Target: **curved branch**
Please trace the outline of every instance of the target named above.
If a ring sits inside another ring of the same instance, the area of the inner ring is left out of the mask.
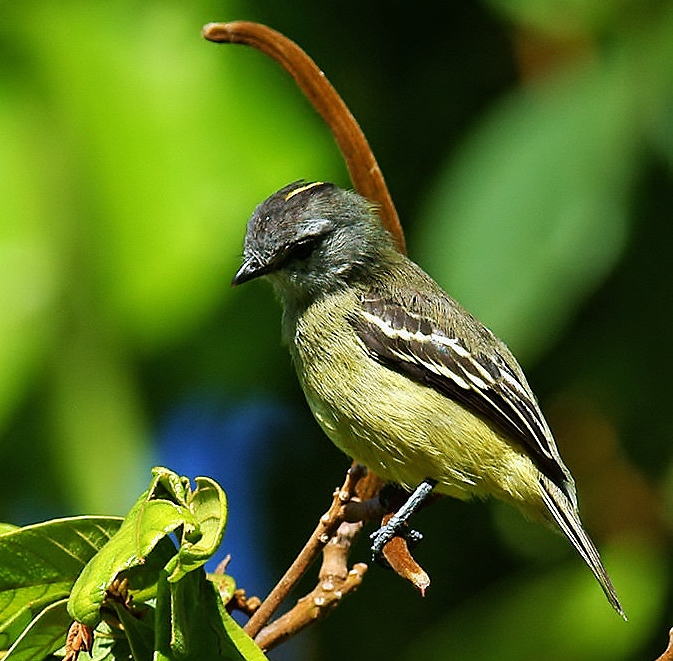
[[[250,637],[254,638],[266,624],[289,593],[333,536],[343,521],[343,507],[355,494],[357,484],[362,476],[362,469],[354,464],[347,473],[343,486],[334,492],[332,503],[329,509],[320,519],[313,533],[297,557],[280,580],[243,628]]]
[[[296,44],[282,34],[262,24],[244,21],[225,23],[210,23],[203,27],[203,35],[207,40],[220,43],[237,43],[251,46],[274,59],[292,76],[304,94],[327,123],[345,159],[355,190],[378,206],[382,222],[395,238],[400,251],[405,253],[405,241],[400,222],[382,173],[365,137],[356,120],[337,92],[311,58]]]

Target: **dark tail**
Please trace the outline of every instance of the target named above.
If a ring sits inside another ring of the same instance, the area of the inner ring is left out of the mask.
[[[589,567],[600,584],[606,596],[610,603],[620,616],[627,619],[610,579],[603,565],[598,552],[595,546],[583,528],[577,512],[560,489],[545,476],[541,476],[540,481],[544,502],[556,523],[571,542]]]

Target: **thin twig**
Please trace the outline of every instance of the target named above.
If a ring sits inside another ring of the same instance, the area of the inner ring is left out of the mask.
[[[238,43],[251,46],[273,58],[289,73],[328,125],[345,159],[355,190],[379,206],[380,219],[395,238],[400,252],[405,253],[405,240],[398,216],[379,166],[359,125],[334,88],[309,56],[297,45],[279,32],[260,24],[242,21],[227,23],[210,23],[203,28],[203,36],[208,40],[221,43]],[[335,495],[331,506],[292,565],[266,599],[249,620],[244,630],[252,637],[257,636],[281,603],[335,533],[344,520],[344,505],[350,502],[353,507],[347,512],[349,521],[359,521],[350,524],[353,538],[362,527],[362,521],[381,516],[384,512],[375,498],[382,487],[382,481],[372,473],[364,477],[353,464],[343,486]],[[384,547],[384,555],[393,569],[401,576],[410,580],[423,594],[429,581],[425,573],[412,558],[404,538],[395,538]],[[269,635],[280,641],[316,619],[312,616],[301,627],[302,618],[291,620],[289,624],[280,617]],[[360,568],[346,584],[351,589],[360,582],[366,565],[355,565]],[[344,568],[352,540],[352,536],[343,535],[334,539],[348,540],[342,550]],[[303,604],[315,603],[315,590],[299,602]],[[358,513],[353,497],[355,491],[358,499],[367,503]],[[327,612],[328,608],[309,609],[312,614]],[[325,599],[331,604],[336,604],[339,600]]]
[[[239,611],[250,617],[258,610],[261,605],[261,600],[256,596],[247,597],[245,589],[236,589],[226,605],[228,612]]]
[[[320,519],[318,524],[302,550],[275,587],[247,623],[244,628],[250,637],[254,638],[269,620],[297,582],[310,566],[335,533],[343,520],[343,505],[354,497],[356,485],[363,473],[361,468],[355,466],[351,467],[347,473],[343,486],[334,492],[331,506],[328,510]]]
[[[400,251],[405,252],[404,236],[397,213],[381,171],[363,132],[347,106],[316,64],[298,45],[282,34],[262,24],[244,21],[225,23],[210,23],[203,27],[203,35],[207,40],[220,43],[239,43],[254,47],[277,61],[295,80],[300,88],[329,126],[345,159],[352,182],[357,192],[378,205],[381,218],[384,224],[395,237]]]
[[[255,637],[255,641],[263,651],[268,651],[298,633],[317,620],[326,617],[340,602],[348,594],[359,586],[367,569],[367,564],[358,563],[348,570],[348,556],[353,540],[362,527],[362,523],[343,523],[339,526],[337,533],[323,549],[323,560],[316,587],[309,593],[300,599],[291,610],[268,625]]]

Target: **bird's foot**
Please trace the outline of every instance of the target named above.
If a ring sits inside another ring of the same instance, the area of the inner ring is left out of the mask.
[[[374,533],[370,537],[372,544],[371,548],[373,560],[385,566],[383,562],[383,547],[396,536],[403,537],[409,546],[415,546],[422,540],[422,534],[409,528],[407,522],[411,515],[422,506],[431,493],[437,481],[427,477],[414,491],[392,517]]]
[[[405,521],[393,521],[394,516],[389,522],[383,525],[376,531],[370,535],[372,560],[378,564],[384,566],[389,566],[383,554],[383,549],[387,543],[397,536],[401,537],[405,539],[409,548],[413,550],[422,540],[424,535],[420,532],[409,528]]]

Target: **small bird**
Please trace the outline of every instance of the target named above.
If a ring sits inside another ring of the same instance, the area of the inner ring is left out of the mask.
[[[234,286],[262,276],[270,281],[283,307],[282,338],[288,346],[306,399],[320,426],[337,447],[383,479],[414,492],[391,523],[373,535],[373,549],[379,552],[432,490],[461,499],[492,496],[515,506],[529,519],[554,523],[567,537],[595,575],[612,607],[626,617],[596,548],[581,524],[574,481],[558,452],[555,441],[520,366],[505,344],[439,287],[431,277],[399,251],[368,199],[330,183],[297,181],[277,191],[256,208],[247,225],[242,264],[231,282]]]

